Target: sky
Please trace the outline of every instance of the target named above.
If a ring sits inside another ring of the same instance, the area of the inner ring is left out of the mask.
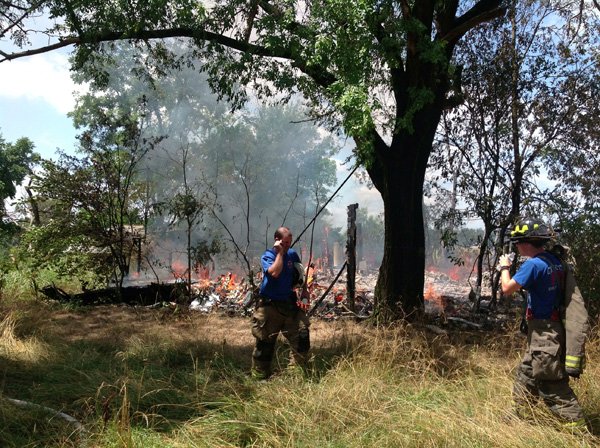
[[[75,103],[73,93],[78,88],[71,80],[69,73],[68,53],[64,51],[32,56],[27,58],[3,62],[0,66],[0,132],[6,141],[13,142],[22,137],[28,137],[34,142],[37,151],[45,158],[53,158],[58,147],[72,153],[76,141],[75,138],[76,132],[67,113],[73,109]]]
[[[73,155],[76,144],[76,131],[67,115],[75,106],[74,92],[81,91],[81,87],[74,84],[70,77],[68,57],[70,49],[62,49],[57,51],[0,63],[0,133],[6,142],[13,142],[22,137],[27,137],[34,142],[36,150],[42,157],[56,159],[56,152],[59,148]],[[341,227],[346,227],[346,206],[352,203],[359,203],[359,207],[367,208],[370,214],[379,214],[383,208],[380,194],[374,189],[369,190],[352,178],[343,188],[337,198],[333,200],[328,208],[336,218],[334,225]],[[340,183],[348,176],[347,167],[338,162],[338,179]],[[340,160],[344,159],[346,155],[340,154]]]

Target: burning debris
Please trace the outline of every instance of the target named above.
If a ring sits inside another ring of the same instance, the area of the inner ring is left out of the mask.
[[[223,311],[231,315],[248,315],[248,311],[252,304],[253,295],[250,284],[243,278],[238,281],[235,274],[230,272],[224,275],[220,275],[214,280],[204,279],[200,280],[192,285],[192,294],[194,298],[190,305],[190,310],[205,312],[207,313],[219,310]]]
[[[249,316],[252,311],[254,295],[249,284],[244,277],[240,281],[235,274],[228,273],[219,276],[214,280],[205,279],[195,282],[192,286],[194,299],[189,306],[191,310],[208,313],[213,312],[224,312],[229,315]],[[370,288],[357,288],[357,295],[355,299],[356,312],[351,310],[347,301],[345,284],[343,279],[339,280],[330,288],[333,277],[323,276],[323,283],[317,282],[314,267],[308,273],[307,289],[311,297],[311,303],[315,308],[310,314],[321,318],[331,320],[346,316],[363,318],[369,315],[373,306],[373,295]],[[260,284],[260,274],[258,274],[254,284]]]
[[[508,320],[510,310],[498,313],[494,318],[484,311],[475,314],[471,288],[465,280],[456,279],[451,275],[435,271],[427,271],[424,290],[425,312],[432,320],[437,320],[445,325],[452,324],[471,329],[479,329],[486,325]],[[334,320],[342,318],[366,318],[371,314],[374,304],[374,291],[377,279],[377,271],[356,275],[354,310],[350,307],[344,275],[337,279],[329,270],[317,270],[313,267],[308,273],[308,288],[311,298],[311,316],[327,320]],[[249,285],[244,278],[239,279],[233,273],[228,273],[213,280],[205,279],[197,281],[192,287],[194,298],[189,309],[206,313],[215,312],[224,312],[230,315],[247,316],[251,314],[253,305],[253,295]],[[260,284],[260,272],[255,279],[255,285]],[[490,291],[484,291],[488,296]]]
[[[139,285],[122,288],[119,295],[114,287],[71,295],[54,286],[45,288],[41,291],[49,298],[63,302],[75,302],[88,305],[115,303],[156,307],[188,307],[193,311],[205,313],[222,313],[232,316],[250,316],[253,309],[255,293],[245,277],[229,272],[210,279],[208,271],[203,271],[193,279],[190,294],[184,281],[176,278],[169,283]],[[493,316],[485,309],[475,314],[471,288],[466,281],[455,280],[450,275],[440,272],[426,272],[424,294],[426,315],[433,321],[437,321],[439,325],[455,325],[468,329],[478,329],[510,320],[516,304],[505,304],[505,310],[496,310]],[[328,270],[316,270],[313,265],[307,274],[307,286],[311,299],[310,316],[326,320],[335,320],[343,318],[363,319],[369,317],[374,307],[374,291],[377,279],[377,271],[356,274],[354,306],[352,310],[348,299],[345,276],[335,276]],[[255,286],[260,284],[262,274],[258,273],[254,281]]]

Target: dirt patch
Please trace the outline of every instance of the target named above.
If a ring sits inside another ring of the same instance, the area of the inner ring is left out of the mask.
[[[113,338],[122,340],[137,337],[145,339],[159,338],[163,335],[169,338],[184,341],[200,341],[240,347],[253,347],[254,340],[250,332],[250,317],[228,316],[215,313],[208,314],[190,311],[176,312],[171,309],[152,309],[140,307],[108,305],[82,308],[74,310],[47,310],[37,324],[37,332],[68,342],[104,340]],[[311,342],[314,347],[326,348],[330,346],[339,346],[340,341],[356,340],[364,330],[363,326],[351,321],[341,320],[329,322],[313,320],[311,327]]]

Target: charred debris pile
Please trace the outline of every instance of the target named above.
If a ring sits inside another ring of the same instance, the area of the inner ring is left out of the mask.
[[[253,294],[247,281],[230,272],[213,278],[193,281],[191,295],[185,282],[177,281],[161,284],[151,284],[123,287],[119,292],[115,287],[84,292],[72,295],[54,286],[43,288],[41,292],[48,298],[62,302],[70,302],[82,305],[116,304],[131,306],[183,308],[202,313],[220,313],[232,316],[249,316],[253,308]],[[519,301],[502,301],[490,307],[489,291],[484,291],[478,309],[468,282],[453,279],[445,273],[428,271],[425,278],[425,314],[432,330],[442,332],[449,327],[470,330],[483,330],[509,326],[517,319],[521,305]],[[354,288],[354,308],[348,296],[346,276],[336,276],[330,272],[320,272],[309,277],[307,285],[312,300],[310,312],[312,317],[326,320],[349,319],[361,320],[369,317],[372,311],[377,271],[367,273],[356,273]]]
[[[211,277],[207,269],[204,275],[198,275],[189,288],[183,276],[167,282],[88,291],[73,295],[53,286],[42,289],[42,293],[49,298],[63,302],[74,302],[82,305],[121,304],[156,308],[161,307],[184,308],[194,312],[211,313],[218,312],[233,316],[248,316],[252,313],[256,292],[245,278],[230,272]],[[473,273],[443,272],[432,269],[426,271],[424,292],[425,316],[431,331],[444,333],[446,328],[457,328],[477,331],[511,326],[518,318],[523,305],[519,299],[503,299],[494,303],[490,289],[475,294],[470,279]],[[356,222],[356,210],[359,204],[350,204],[348,208],[348,226],[345,259],[342,266],[331,267],[334,263],[325,263],[317,267],[311,261],[305,276],[306,287],[311,295],[311,307],[308,312],[310,316],[327,320],[333,320],[346,318],[358,320],[366,319],[371,315],[374,305],[374,292],[377,279],[377,270],[361,269],[362,263],[358,262],[357,248],[360,244]],[[254,280],[254,285],[259,285],[261,280],[260,273]]]

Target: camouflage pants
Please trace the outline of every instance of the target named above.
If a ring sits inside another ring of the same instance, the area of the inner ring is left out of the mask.
[[[513,394],[517,407],[525,407],[531,399],[541,398],[555,415],[568,422],[578,422],[584,418],[583,412],[575,394],[569,385],[569,378],[565,370],[564,361],[564,331],[561,323],[548,320],[536,320],[528,322],[529,326],[527,351],[517,370],[516,379],[513,390]]]
[[[290,364],[304,366],[306,363],[310,346],[309,330],[310,322],[305,312],[292,304],[279,304],[271,302],[270,304],[258,307],[252,317],[252,333],[256,340],[252,356],[252,371],[255,376],[265,378],[271,375],[271,365],[279,332],[285,337],[291,347],[291,357]]]

